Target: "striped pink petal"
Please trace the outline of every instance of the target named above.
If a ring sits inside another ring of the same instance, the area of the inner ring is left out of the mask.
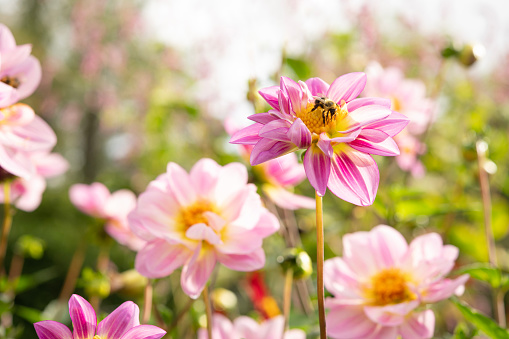
[[[420,304],[420,300],[412,300],[414,301],[405,302],[397,304],[392,304],[384,306],[368,306],[364,307],[364,311],[367,317],[374,322],[383,326],[397,326],[403,324],[408,314],[416,308]]]
[[[372,338],[369,336],[377,330],[377,324],[370,320],[364,313],[362,306],[350,306],[336,305],[330,302],[334,299],[326,299],[326,307],[330,309],[326,316],[327,334],[332,338],[343,339],[347,338],[352,339],[357,339]]]
[[[158,278],[168,276],[176,269],[182,266],[191,259],[193,252],[185,246],[180,244],[170,244],[163,240],[153,240],[138,252],[135,261],[135,269],[143,275],[150,278]]]
[[[252,151],[250,158],[250,162],[252,166],[254,166],[297,150],[299,148],[291,142],[286,142],[274,140],[263,138],[255,145]]]
[[[390,115],[392,111],[384,106],[374,105],[361,107],[353,112],[349,113],[348,118],[350,122],[350,126],[345,132],[353,131],[358,128],[363,127],[382,120],[386,118]]]
[[[69,303],[69,313],[72,321],[73,327],[73,339],[88,339],[93,337],[96,332],[97,320],[95,312],[93,308],[88,301],[78,295],[75,294],[70,297]]]
[[[261,89],[258,92],[266,101],[269,105],[276,109],[279,109],[278,94],[280,87],[278,86],[272,86]]]
[[[248,119],[257,123],[263,124],[264,125],[270,122],[278,119],[279,118],[275,116],[267,112],[268,113],[259,113],[248,116]]]
[[[404,323],[399,326],[399,333],[403,339],[429,339],[433,337],[435,324],[435,316],[432,310],[426,310],[419,313],[412,313],[412,315],[406,319]]]
[[[70,330],[64,325],[55,321],[51,321],[41,321],[34,324],[35,330],[39,339],[72,339],[72,334]]]
[[[254,271],[263,268],[265,264],[265,253],[261,247],[253,252],[246,254],[229,254],[217,253],[217,258],[220,263],[229,268],[233,270],[245,272],[246,271]]]
[[[377,105],[385,107],[389,109],[391,108],[391,101],[390,99],[380,98],[374,98],[367,97],[369,98],[360,98],[354,99],[348,102],[347,104],[347,108],[348,112],[352,112],[363,106]]]
[[[240,144],[253,145],[263,138],[258,135],[260,130],[264,125],[257,123],[246,127],[234,133],[230,139],[230,143],[236,144]]]
[[[131,329],[119,339],[159,339],[163,337],[167,332],[158,327],[151,325],[140,325]]]
[[[216,263],[216,254],[212,251],[201,251],[202,247],[200,244],[196,249],[191,259],[183,268],[181,275],[181,285],[184,292],[192,298],[195,299],[199,297],[212,273]]]
[[[306,174],[310,183],[315,189],[318,195],[322,196],[325,194],[331,171],[331,158],[326,154],[317,146],[313,145],[306,151],[303,162]]]
[[[349,73],[339,77],[332,83],[327,92],[327,97],[339,104],[343,99],[346,103],[357,97],[363,90],[366,84],[367,78],[365,74],[361,72],[355,72],[353,73]]]
[[[383,120],[377,121],[366,126],[366,128],[372,129],[376,129],[382,131],[386,133],[392,137],[399,133],[409,124],[410,120],[404,115],[394,111],[391,111],[391,114]]]
[[[306,84],[309,90],[313,96],[317,96],[321,97],[326,96],[328,90],[330,86],[330,85],[323,80],[317,77],[313,78],[311,78],[305,81]]]
[[[126,301],[100,322],[97,328],[97,334],[102,338],[121,338],[127,331],[136,326],[140,325],[139,320],[139,308],[133,301]]]
[[[287,133],[290,140],[299,148],[306,148],[310,146],[312,141],[312,137],[311,133],[307,127],[299,117],[293,123],[289,129]]]
[[[279,119],[270,122],[262,127],[259,132],[259,136],[265,138],[282,141],[288,142],[290,140],[287,134],[291,125],[290,121]]]
[[[384,132],[378,130],[372,129],[363,129],[357,138],[353,141],[348,144],[355,149],[362,152],[376,155],[387,156],[395,156],[400,154],[399,148],[396,143],[389,135]]]

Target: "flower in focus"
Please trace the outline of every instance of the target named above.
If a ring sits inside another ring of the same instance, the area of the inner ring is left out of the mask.
[[[0,23],[0,107],[5,107],[13,104],[20,100],[25,98],[32,94],[38,86],[41,80],[41,67],[39,61],[34,57],[30,55],[32,46],[28,44],[17,46],[14,37],[8,28],[4,25]]]
[[[95,218],[105,219],[105,231],[119,243],[126,246],[135,251],[137,251],[145,245],[145,241],[141,239],[131,232],[127,220],[127,215],[135,208],[136,202],[136,197],[133,192],[123,189],[112,193],[101,183],[96,182],[90,185],[80,184],[76,184],[71,187],[69,191],[70,200],[80,211]]]
[[[213,338],[222,339],[272,339],[281,338],[284,326],[284,317],[281,315],[267,320],[260,324],[251,318],[244,316],[237,317],[232,323],[228,318],[216,312],[213,316],[212,334]],[[306,335],[304,331],[297,329],[289,330],[284,333],[283,339],[305,339]],[[208,338],[206,329],[201,328],[198,333],[198,339],[206,339]]]
[[[90,303],[80,296],[75,294],[69,299],[69,312],[73,326],[73,333],[64,325],[55,321],[43,321],[35,323],[34,326],[37,334],[40,339],[91,339],[95,338],[114,339],[158,339],[163,337],[167,332],[155,326],[149,325],[140,325],[139,320],[139,309],[137,305],[131,301],[125,302],[117,308],[109,315],[98,324],[96,314]]]
[[[67,171],[69,164],[60,154],[54,153],[37,152],[30,155],[30,161],[34,164],[36,173],[26,179],[13,176],[5,171],[0,177],[11,178],[13,179],[10,185],[10,201],[14,201],[15,206],[22,210],[30,212],[36,209],[41,203],[43,193],[46,188],[46,182],[45,178],[48,178],[60,175]],[[0,190],[0,202],[4,202],[5,199],[3,190]]]
[[[327,315],[328,335],[337,339],[373,338],[384,339],[396,339],[398,335],[405,339],[431,338],[433,336],[435,319],[433,311],[429,309],[416,309],[420,305],[433,303],[447,298],[454,294],[462,294],[469,275],[463,275],[455,279],[444,279],[451,270],[458,255],[458,249],[451,245],[444,245],[440,236],[436,232],[416,237],[409,245],[400,233],[389,226],[380,225],[367,232],[357,232],[343,236],[343,257],[326,260],[324,267],[324,286],[335,296],[326,300],[326,307],[330,310]]]
[[[420,177],[424,175],[425,171],[424,166],[417,157],[424,153],[426,148],[424,144],[416,137],[424,133],[432,121],[433,104],[431,100],[426,97],[426,88],[422,81],[405,78],[403,72],[398,68],[394,67],[382,68],[379,63],[373,62],[368,65],[366,72],[370,79],[370,83],[366,86],[365,93],[369,96],[379,96],[391,98],[391,109],[395,110],[403,114],[409,118],[410,122],[405,130],[394,138],[401,150],[401,155],[396,157],[397,163],[402,170],[411,172],[414,177]]]
[[[306,149],[304,160],[304,169],[309,181],[320,196],[324,195],[328,186],[333,194],[353,204],[365,206],[373,203],[379,183],[379,173],[377,165],[370,154],[394,156],[399,154],[399,150],[392,138],[408,124],[408,118],[390,109],[391,103],[389,99],[373,98],[356,98],[362,91],[366,83],[366,75],[362,73],[349,73],[338,78],[330,85],[317,77],[297,82],[285,77],[281,78],[280,86],[274,86],[258,91],[273,108],[266,113],[254,114],[248,118],[256,123],[235,133],[230,142],[236,144],[254,145],[250,159],[252,165],[257,165],[299,149]]]
[[[262,190],[267,197],[277,205],[282,208],[292,210],[302,208],[315,209],[315,200],[311,198],[293,193],[293,188],[304,180],[306,176],[303,165],[299,163],[295,154],[291,153],[275,159],[253,166],[253,171],[258,178],[264,182],[261,186]],[[243,158],[249,159],[253,146],[251,145],[241,145],[240,150]],[[234,127],[231,121],[226,121],[225,126],[228,133],[232,135],[239,129]]]
[[[30,107],[24,104],[17,104],[0,109],[0,167],[7,172],[15,176],[26,178],[37,173],[36,167],[31,158],[31,154],[38,152],[48,152],[56,145],[56,135],[49,125],[38,116],[34,112]]]
[[[185,293],[195,299],[199,296],[215,266],[217,261],[231,269],[241,271],[251,271],[263,268],[265,261],[265,255],[262,246],[263,239],[277,231],[279,227],[278,219],[263,207],[255,185],[247,184],[248,176],[246,167],[239,163],[231,163],[223,167],[210,159],[202,159],[195,164],[189,174],[176,163],[168,163],[167,172],[150,183],[146,191],[139,196],[137,207],[128,217],[131,230],[149,243],[137,253],[135,266],[140,273],[150,278],[168,277],[178,267],[183,266],[181,277],[181,286]]]

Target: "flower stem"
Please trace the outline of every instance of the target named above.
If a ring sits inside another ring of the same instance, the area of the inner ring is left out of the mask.
[[[207,325],[207,329],[208,339],[212,339],[212,311],[209,294],[208,291],[208,286],[206,285],[202,293],[205,305],[206,313]]]
[[[152,281],[149,279],[145,288],[144,295],[144,305],[142,318],[142,322],[143,324],[147,324],[148,323],[150,319],[152,306],[153,290]]]
[[[67,301],[70,297],[75,288],[84,261],[87,244],[84,240],[78,244],[78,246],[74,253],[69,266],[67,274],[65,278],[64,283],[59,296],[59,302],[67,304]]]
[[[0,243],[0,277],[5,274],[4,269],[4,263],[6,252],[8,235],[9,235],[12,223],[12,216],[10,202],[10,183],[5,181],[4,186],[4,218],[2,228],[2,233]]]
[[[282,336],[281,338],[283,339],[285,333],[288,328],[289,324],[290,311],[291,305],[292,284],[293,282],[293,270],[294,269],[291,268],[287,269],[285,277],[284,292],[283,310],[284,316],[284,324]]]
[[[318,308],[319,317],[320,333],[320,339],[326,339],[326,326],[325,319],[324,296],[323,270],[324,260],[324,242],[323,219],[322,197],[315,193],[316,207],[316,219],[317,241],[317,286]]]

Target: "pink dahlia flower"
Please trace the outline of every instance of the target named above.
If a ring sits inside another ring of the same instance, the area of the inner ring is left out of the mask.
[[[96,182],[90,185],[80,184],[76,184],[71,187],[69,191],[70,200],[80,211],[95,218],[105,219],[105,231],[119,243],[126,246],[135,251],[139,250],[145,245],[145,241],[136,236],[130,229],[128,225],[127,218],[128,214],[135,208],[136,202],[136,197],[133,192],[123,189],[112,193],[101,183]]]
[[[349,73],[338,78],[330,85],[318,78],[314,78],[297,82],[285,77],[281,78],[280,86],[274,86],[264,89],[259,92],[273,109],[248,117],[256,123],[235,133],[230,143],[254,145],[251,155],[251,164],[256,165],[281,156],[299,149],[306,149],[304,160],[304,168],[308,179],[319,195],[323,196],[328,188],[337,196],[356,205],[369,205],[373,203],[379,183],[379,173],[377,165],[370,154],[394,156],[399,154],[399,150],[392,137],[401,131],[409,121],[406,117],[390,110],[391,103],[389,99],[373,98],[356,98],[362,91],[366,83],[366,75],[362,73]]]
[[[265,195],[278,206],[285,209],[294,210],[301,208],[315,209],[315,200],[311,198],[293,193],[293,188],[302,182],[306,177],[303,165],[298,162],[297,157],[294,152],[269,161],[253,166],[253,170],[260,180],[264,181],[261,188]],[[240,149],[242,158],[249,160],[253,145],[241,145]],[[231,121],[226,121],[225,126],[228,133],[232,136],[239,129],[232,125]]]
[[[297,329],[285,331],[283,338],[282,336],[284,325],[284,317],[280,315],[267,320],[260,324],[251,318],[244,316],[239,317],[234,320],[233,323],[223,315],[217,313],[213,315],[212,336],[215,339],[282,339],[305,339],[306,335],[304,331]],[[208,337],[206,329],[200,329],[198,333],[198,339],[208,339]]]
[[[110,339],[158,339],[163,337],[167,332],[155,326],[149,325],[140,325],[139,320],[139,309],[137,305],[131,301],[125,302],[117,308],[109,315],[98,324],[96,314],[90,303],[80,296],[75,294],[69,299],[69,311],[73,326],[73,333],[64,325],[55,321],[43,321],[35,323],[34,326],[37,334],[40,339],[82,339],[105,338]]]
[[[41,203],[43,193],[46,188],[46,178],[57,176],[67,171],[69,164],[60,154],[54,153],[45,153],[37,152],[30,155],[30,161],[34,164],[36,173],[27,179],[16,177],[13,180],[10,185],[10,201],[14,201],[15,206],[19,209],[30,212],[36,209]],[[3,190],[0,190],[0,202],[4,202],[5,199]]]
[[[223,167],[210,159],[202,159],[195,164],[189,174],[176,163],[168,163],[167,172],[150,183],[146,191],[139,196],[137,207],[128,217],[131,228],[136,234],[148,242],[146,246],[137,253],[135,267],[142,275],[152,278],[168,276],[177,268],[183,266],[181,277],[181,285],[185,293],[194,299],[200,295],[217,262],[231,269],[241,271],[251,271],[263,268],[265,261],[265,256],[262,246],[263,239],[277,231],[279,227],[278,219],[263,207],[255,186],[247,183],[248,177],[246,167],[239,163],[231,163]]]
[[[5,107],[13,104],[20,100],[25,98],[32,94],[38,86],[41,80],[41,67],[39,61],[34,57],[30,55],[32,46],[28,44],[17,46],[14,37],[8,28],[4,25],[0,23],[0,107]]]
[[[53,148],[56,143],[56,136],[50,126],[34,113],[31,107],[24,104],[17,104],[0,109],[0,167],[12,175],[24,178],[28,178],[32,175],[36,174],[36,167],[31,159],[31,155],[35,152],[48,152]]]
[[[326,300],[328,335],[337,339],[396,339],[399,335],[404,339],[421,339],[433,337],[435,319],[433,311],[419,306],[436,302],[447,298],[454,294],[462,294],[469,275],[463,275],[455,279],[444,279],[451,270],[458,255],[458,249],[450,245],[444,245],[440,236],[436,232],[416,237],[409,245],[398,231],[388,226],[380,225],[367,232],[357,232],[343,236],[343,257],[326,260],[324,268],[324,286],[335,296]]]

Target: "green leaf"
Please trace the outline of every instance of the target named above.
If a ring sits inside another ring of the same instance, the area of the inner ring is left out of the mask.
[[[509,333],[507,330],[500,327],[497,324],[494,320],[480,313],[473,309],[465,303],[453,297],[452,301],[458,308],[467,321],[491,338],[502,339],[509,339]]]
[[[509,274],[503,272],[499,269],[494,267],[489,264],[480,263],[467,266],[455,271],[455,273],[460,274],[468,273],[472,278],[483,281],[489,283],[492,287],[496,289],[500,288],[505,289],[509,288]]]

